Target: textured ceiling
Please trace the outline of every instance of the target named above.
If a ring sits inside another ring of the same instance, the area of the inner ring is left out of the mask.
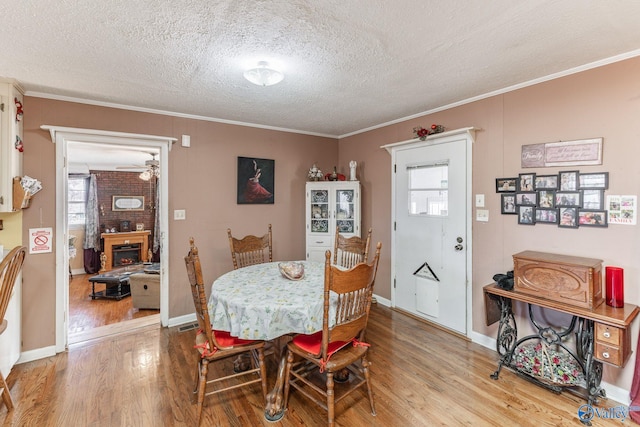
[[[16,0],[0,2],[2,53],[0,57],[0,76],[17,79],[30,95],[122,105],[331,136],[341,136],[433,110],[591,64],[640,54],[640,2],[628,0],[528,0],[455,1],[427,0],[288,0],[284,1],[136,0],[83,1],[71,0]],[[242,71],[263,59],[285,71],[285,81],[272,87],[254,86],[242,78]]]

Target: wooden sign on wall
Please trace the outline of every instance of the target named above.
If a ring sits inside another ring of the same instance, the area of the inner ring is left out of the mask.
[[[598,165],[602,164],[602,152],[603,138],[593,138],[591,139],[579,140],[527,145],[522,145],[521,156],[521,168],[527,168],[566,166],[585,165]]]

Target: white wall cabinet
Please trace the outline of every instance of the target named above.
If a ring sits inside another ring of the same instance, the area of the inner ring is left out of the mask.
[[[16,142],[22,142],[23,132],[22,121],[17,119],[18,107],[16,102],[16,98],[20,104],[23,102],[23,91],[19,85],[12,80],[0,78],[0,212],[10,212],[14,211],[13,200],[13,178],[22,176],[22,171],[23,155],[16,147]],[[20,210],[19,206],[14,210]]]
[[[306,260],[324,262],[326,249],[333,252],[336,227],[338,227],[341,234],[347,237],[361,236],[361,229],[360,183],[356,181],[321,181],[317,182],[307,182],[306,187]]]

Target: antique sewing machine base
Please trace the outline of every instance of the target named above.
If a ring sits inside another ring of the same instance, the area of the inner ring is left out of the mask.
[[[529,318],[537,332],[517,340],[517,329],[510,299],[502,296],[491,296],[497,299],[501,314],[496,345],[496,349],[501,357],[497,369],[490,377],[497,381],[501,370],[505,365],[523,378],[558,394],[564,391],[572,392],[586,399],[589,405],[597,405],[600,398],[606,397],[606,391],[600,387],[602,376],[602,363],[594,359],[594,322],[574,315],[566,328],[560,329],[540,325],[535,319],[531,304],[528,304]],[[529,341],[537,340],[545,347],[558,346],[573,360],[579,365],[584,376],[584,384],[555,384],[551,382],[542,380],[517,366],[514,360],[514,353],[528,342]],[[566,339],[575,329],[576,345],[575,351],[565,344]],[[587,425],[591,425],[590,421],[580,420]]]

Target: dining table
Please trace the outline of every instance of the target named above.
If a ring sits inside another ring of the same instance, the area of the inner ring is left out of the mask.
[[[281,273],[277,262],[258,264],[233,270],[218,277],[213,283],[208,303],[209,312],[213,329],[227,331],[232,335],[243,339],[260,340],[276,340],[281,337],[295,333],[312,334],[322,329],[324,301],[324,263],[308,261],[297,261],[304,265],[304,276],[297,280],[288,279]],[[283,398],[284,372],[286,364],[286,351],[282,351],[275,386],[267,396],[265,408],[265,418],[269,421],[277,421],[284,415]],[[335,320],[335,300],[330,297],[330,307],[329,324]]]

